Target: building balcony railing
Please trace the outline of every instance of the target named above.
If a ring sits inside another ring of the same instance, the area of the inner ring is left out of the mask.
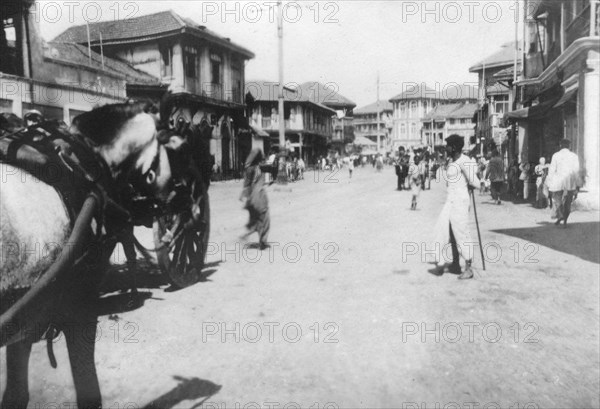
[[[204,84],[202,88],[202,94],[210,98],[221,100],[223,100],[223,85],[221,84],[209,83],[211,84]]]
[[[590,36],[590,13],[591,11],[589,3],[578,16],[577,16],[570,22],[565,31],[565,47],[567,47],[579,38],[584,37]],[[595,23],[594,25],[596,33],[593,35],[598,35],[597,29],[598,25],[598,17],[597,12],[594,18]]]

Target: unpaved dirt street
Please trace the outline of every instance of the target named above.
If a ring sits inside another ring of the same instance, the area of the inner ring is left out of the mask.
[[[323,174],[306,173],[306,179],[278,192],[269,186],[273,247],[262,252],[238,240],[248,216],[237,199],[242,182],[217,183],[211,186],[212,229],[205,281],[176,292],[147,274],[139,284],[146,299],[140,308],[129,307],[119,293],[104,294],[106,309],[100,319],[96,359],[105,408],[173,407],[178,408],[253,408],[258,407],[369,408],[497,407],[530,408],[599,407],[599,213],[575,211],[567,228],[553,226],[548,212],[510,203],[494,206],[488,196],[476,196],[488,268],[482,272],[478,248],[475,261],[476,279],[460,282],[453,273],[437,277],[427,272],[432,266],[423,261],[423,247],[432,240],[432,228],[445,198],[444,186],[433,182],[431,190],[422,192],[417,211],[411,211],[409,192],[396,192],[394,169],[387,166],[381,174],[369,167],[356,169],[351,182],[345,169],[326,180]],[[59,368],[51,369],[43,342],[35,345],[31,360],[30,408],[63,408],[75,401],[64,339],[54,345]],[[145,244],[151,245],[151,231],[136,232]],[[5,368],[5,348],[0,363]],[[477,237],[474,221],[471,236]]]

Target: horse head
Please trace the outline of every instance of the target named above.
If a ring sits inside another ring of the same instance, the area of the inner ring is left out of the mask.
[[[114,180],[130,184],[137,191],[165,202],[170,192],[172,175],[168,157],[164,146],[158,142],[156,131],[156,119],[146,105],[139,103],[123,103],[103,106],[78,116],[73,120],[72,131],[83,136],[108,166]]]

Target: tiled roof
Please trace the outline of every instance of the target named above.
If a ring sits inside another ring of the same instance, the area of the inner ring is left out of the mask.
[[[377,145],[377,143],[363,136],[355,136],[355,138],[353,142],[354,145],[369,146]]]
[[[250,92],[256,101],[265,101],[278,102],[278,83],[273,81],[258,80],[247,81],[245,85],[245,93]],[[295,102],[301,102],[310,103],[319,107],[325,110],[331,111],[332,114],[336,111],[332,108],[316,102],[312,101],[307,95],[289,87],[284,86],[284,101]]]
[[[512,79],[514,76],[514,65],[511,65],[511,66],[504,69],[500,71],[493,75],[494,78],[502,80],[503,79]],[[521,72],[521,68],[520,63],[517,68],[517,73],[519,76]]]
[[[245,83],[245,94],[250,92],[253,97],[256,101],[278,101],[278,91],[279,83],[274,81],[260,80],[252,80]],[[299,99],[295,90],[291,88],[284,86],[284,101],[298,101]]]
[[[426,86],[426,84],[420,84],[412,83],[414,84],[409,84],[404,87],[404,91],[400,94],[388,100],[392,102],[401,100],[422,99],[443,99],[439,92]]]
[[[483,70],[484,63],[486,68],[489,68],[507,65],[514,64],[515,50],[515,41],[509,42],[502,45],[499,50],[490,55],[469,68],[469,72],[475,72]],[[520,54],[518,57],[518,64],[521,60]]]
[[[113,20],[89,24],[90,38],[91,45],[98,45],[100,41],[100,33],[102,33],[102,40],[105,45],[136,42],[171,34],[187,32],[197,35],[239,52],[250,58],[255,57],[252,52],[211,31],[189,19],[180,16],[171,10],[156,13],[124,20]],[[88,42],[86,25],[71,26],[52,41],[83,44]]]
[[[444,87],[441,94],[444,99],[453,100],[477,100],[479,97],[479,91],[478,87],[471,86],[466,84],[451,85],[453,86]]]
[[[472,118],[477,109],[477,104],[461,103],[453,103],[449,104],[440,104],[425,116],[421,121],[425,122],[433,120],[460,119],[463,118]]]
[[[69,43],[50,42],[44,44],[44,57],[72,64],[75,64],[90,68],[88,52],[88,48],[79,44]],[[110,74],[116,75],[125,78],[128,83],[151,85],[159,85],[160,82],[158,78],[136,69],[125,62],[104,56],[104,71]],[[98,70],[102,70],[102,56],[91,50],[91,67]]]
[[[306,98],[313,102],[335,109],[352,109],[357,106],[354,102],[337,92],[337,85],[324,84],[313,81],[311,82],[306,82],[300,85],[298,91],[302,96],[302,98]]]
[[[353,113],[356,117],[356,115],[376,114],[378,109],[378,103],[375,102],[360,108],[354,109]],[[384,100],[380,100],[379,103],[379,112],[389,111],[393,111],[393,106],[391,102]]]

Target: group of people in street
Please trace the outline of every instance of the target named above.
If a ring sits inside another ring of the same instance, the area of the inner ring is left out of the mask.
[[[283,169],[289,182],[295,182],[304,179],[304,174],[306,170],[306,164],[302,158],[289,154],[286,158]],[[264,164],[264,175],[266,183],[271,184],[275,182],[279,171],[279,159],[277,150],[273,149]]]
[[[446,140],[447,163],[441,167],[447,187],[447,197],[434,228],[436,249],[435,254],[435,268],[429,271],[433,274],[441,275],[447,272],[457,274],[460,280],[471,279],[474,275],[472,267],[473,249],[469,225],[469,213],[474,190],[482,188],[488,180],[492,198],[497,204],[501,204],[501,196],[505,180],[503,160],[497,149],[492,150],[490,159],[478,160],[463,154],[464,138],[458,135],[450,135]],[[579,190],[581,183],[579,160],[576,154],[570,151],[570,141],[564,138],[560,143],[560,150],[553,155],[550,164],[546,164],[545,158],[541,158],[538,164],[533,168],[536,179],[536,206],[545,205],[546,197],[550,199],[552,217],[556,219],[555,224],[566,223],[571,211],[571,205]],[[249,211],[249,219],[243,239],[254,233],[258,233],[260,249],[268,247],[268,235],[270,227],[269,207],[261,164],[264,158],[261,149],[253,149],[247,159],[245,165],[243,189],[239,199],[245,202],[244,208]],[[411,193],[411,210],[416,209],[418,198],[432,172],[432,157],[425,152],[412,155],[402,155],[395,164],[399,190],[407,189],[405,183],[408,178],[408,188]],[[446,244],[450,244],[452,252],[452,260],[449,264],[443,257],[445,252],[441,250]],[[354,160],[359,158],[344,158],[343,163],[348,167],[350,179],[354,168]],[[460,264],[461,257],[465,263],[463,271]],[[522,172],[527,172],[527,166],[521,166]]]
[[[426,151],[421,151],[417,152],[410,152],[413,154],[400,154],[399,158],[394,163],[397,180],[397,191],[408,190],[411,192],[411,210],[416,210],[419,197],[422,190],[430,189],[431,184],[432,172],[436,171],[438,167],[435,163],[431,155]]]
[[[534,207],[538,209],[551,208],[551,219],[556,219],[556,224],[566,224],[569,216],[572,201],[577,197],[577,193],[582,184],[582,180],[579,168],[579,160],[576,154],[570,151],[570,142],[567,138],[560,141],[560,150],[553,155],[548,165],[545,157],[540,157],[538,164],[534,166],[526,161],[518,162],[518,158],[514,157],[505,178],[504,164],[501,156],[497,149],[493,149],[489,160],[484,157],[479,158],[477,164],[478,168],[477,175],[480,180],[480,194],[484,194],[489,187],[492,199],[497,204],[501,204],[501,197],[506,181],[508,186],[508,192],[513,200],[519,200],[530,201],[531,190],[535,191]],[[533,180],[535,184],[535,190],[533,187]]]

